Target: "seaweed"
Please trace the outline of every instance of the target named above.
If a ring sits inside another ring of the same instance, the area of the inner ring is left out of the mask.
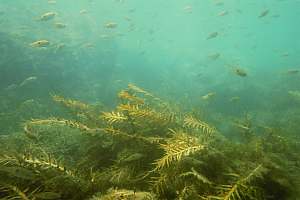
[[[199,151],[203,150],[206,147],[197,141],[197,138],[189,136],[186,134],[182,132],[177,132],[173,130],[169,130],[174,134],[172,138],[168,139],[165,144],[160,144],[161,148],[165,151],[165,155],[161,158],[155,161],[156,166],[154,170],[160,170],[165,168],[168,167],[174,163],[172,162],[180,162],[185,156],[189,156]]]
[[[244,140],[237,142],[219,132],[217,128],[208,121],[202,121],[192,114],[183,112],[176,106],[133,84],[129,85],[118,93],[118,103],[114,109],[102,108],[75,100],[52,94],[52,99],[63,106],[59,109],[70,111],[69,118],[56,117],[33,119],[22,122],[23,133],[14,138],[0,138],[5,147],[1,147],[2,153],[0,157],[0,182],[1,186],[0,197],[4,199],[92,199],[181,199],[222,199],[226,200],[251,199],[287,199],[299,193],[299,188],[293,186],[299,184],[299,145],[294,141],[281,136],[279,132],[265,130],[264,134],[258,135],[250,122],[248,118],[239,124],[248,125],[251,137],[244,136]],[[273,195],[269,185],[276,187],[278,192]]]

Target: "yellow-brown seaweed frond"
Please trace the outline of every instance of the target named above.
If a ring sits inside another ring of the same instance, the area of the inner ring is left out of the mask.
[[[246,177],[241,180],[241,182],[245,183],[246,184],[250,184],[253,180],[258,178],[262,178],[262,176],[266,171],[266,170],[261,163],[260,165],[259,165],[249,173]]]
[[[68,127],[79,129],[79,130],[85,132],[94,133],[98,130],[90,128],[83,124],[75,121],[70,120],[53,118],[48,118],[50,119],[33,119],[25,123],[23,128],[26,135],[28,137],[31,139],[36,139],[36,136],[34,135],[32,130],[35,125],[39,126],[40,125],[49,125],[47,126],[57,125],[70,126]]]
[[[171,123],[173,122],[177,122],[176,121],[178,118],[177,114],[174,112],[164,112],[164,120]]]
[[[0,157],[0,164],[3,166],[17,166],[22,167],[23,171],[28,167],[36,169],[43,169],[43,170],[51,168],[69,175],[75,174],[71,171],[66,169],[67,168],[61,164],[63,163],[60,163],[52,156],[44,151],[43,149],[39,149],[40,152],[42,156],[37,157],[28,152],[24,155],[20,154],[12,155],[7,155],[5,154]],[[20,170],[17,171],[20,172]]]
[[[134,104],[136,104],[140,105],[144,104],[144,99],[143,99],[131,94],[126,90],[121,90],[118,94],[118,96],[120,99],[128,101]]]
[[[68,175],[74,176],[74,174],[72,171],[68,170],[60,163],[49,155],[47,153],[47,157],[42,159],[37,158],[32,156],[33,155],[25,155],[22,157],[22,161],[24,164],[33,166],[36,167],[34,168],[39,167],[43,169],[47,169],[51,168],[52,169],[56,169],[56,170],[64,173]]]
[[[215,130],[215,128],[206,123],[195,118],[191,116],[186,116],[184,119],[184,125],[185,127],[194,128],[202,130],[203,133],[207,135],[211,135]]]
[[[216,200],[241,200],[246,198],[253,199],[263,199],[257,191],[256,192],[257,188],[252,185],[253,180],[258,178],[262,176],[262,175],[265,170],[262,165],[258,165],[257,167],[250,172],[247,176],[243,178],[239,178],[236,182],[232,184],[228,184],[217,186],[219,190],[219,194],[216,196],[208,196],[203,199]],[[238,176],[235,173],[234,176]]]
[[[97,132],[98,129],[89,128],[89,127],[84,124],[82,124],[82,123],[70,120],[64,120],[66,125],[72,128],[75,128],[80,130],[81,131],[93,134],[96,132]]]
[[[192,176],[196,178],[198,180],[205,184],[207,184],[211,185],[212,183],[209,179],[202,174],[198,173],[193,167],[191,170],[192,171],[186,172],[180,175],[180,177],[187,177]]]
[[[144,109],[143,107],[143,109],[138,105],[125,104],[121,104],[118,106],[118,110],[123,111],[129,112],[128,113],[129,115],[135,117],[148,117],[153,115],[153,111],[150,109]]]
[[[25,124],[28,125],[65,125],[65,121],[67,120],[62,120],[55,118],[50,118],[48,119],[32,119]]]
[[[119,167],[121,168],[116,168],[112,169],[111,173],[111,177],[110,177],[109,181],[115,185],[121,185],[128,184],[133,178],[133,169],[129,167]]]
[[[11,194],[5,198],[2,199],[16,199],[27,200],[31,200],[32,198],[32,194],[36,192],[34,191],[29,194],[29,188],[27,188],[24,190],[21,189],[16,186],[8,184],[2,184],[4,185],[0,187],[0,191],[7,193],[14,193],[12,194]]]
[[[146,96],[148,96],[154,98],[154,96],[150,93],[139,87],[131,83],[129,83],[128,86],[129,89],[135,92],[143,94]]]
[[[133,139],[141,141],[148,143],[155,144],[157,144],[163,140],[163,138],[157,137],[145,137],[140,135],[134,134],[132,135],[122,131],[113,127],[108,127],[100,129],[101,130],[108,134],[112,136],[117,136],[118,138],[121,137],[126,138]]]
[[[131,104],[127,103],[128,104],[119,104],[117,108],[118,110],[123,111],[132,112],[136,112],[140,110],[140,106],[138,105]]]
[[[41,191],[42,190],[41,187],[33,188],[27,188],[23,189],[18,186],[9,184],[1,183],[0,184],[0,192],[2,193],[1,198],[2,196],[1,200],[10,200],[17,199],[26,200],[45,199],[61,199],[61,195],[60,194],[55,192],[51,192]],[[5,197],[3,196],[6,195]]]
[[[152,177],[151,183],[152,189],[156,194],[164,194],[166,190],[168,184],[166,183],[168,182],[167,175],[165,174],[160,174],[160,176],[156,177]]]
[[[161,112],[156,112],[156,115],[154,116],[157,122],[164,123],[174,123],[178,120],[176,119],[179,119],[176,113],[175,112],[171,112],[163,111]]]
[[[19,160],[16,156],[5,154],[2,153],[0,156],[0,165],[4,166],[9,165],[18,165],[20,162],[20,158]]]
[[[195,137],[190,136],[185,133],[181,132],[178,133],[173,130],[170,131],[174,133],[175,133],[172,138],[168,139],[166,144],[160,144],[161,148],[165,151],[165,155],[161,158],[157,160],[156,160],[155,164],[156,166],[154,170],[154,171],[163,169],[164,168],[171,166],[174,162],[178,162],[183,158],[190,155],[194,154],[194,153],[204,149],[205,147],[204,145],[200,144],[197,138]]]
[[[109,189],[105,195],[97,196],[98,195],[93,196],[90,200],[122,200],[120,199],[129,200],[133,199],[138,200],[152,200],[156,199],[151,193],[147,192],[138,191],[122,189]]]
[[[38,134],[35,133],[34,128],[36,126],[46,126],[61,125],[65,125],[65,121],[64,120],[60,120],[55,118],[50,118],[48,119],[31,119],[31,120],[24,123],[23,128],[25,135],[30,139],[34,141],[37,141],[38,139]]]
[[[102,118],[108,122],[109,124],[118,123],[122,122],[128,119],[123,113],[117,112],[102,112]]]
[[[178,192],[178,194],[177,199],[181,200],[190,199],[200,199],[199,194],[198,196],[198,192],[195,186],[193,185],[185,185],[182,190]]]
[[[132,136],[118,129],[116,129],[113,127],[108,127],[100,129],[106,133],[110,134],[112,136],[121,136],[130,137]]]
[[[126,103],[128,104],[120,104],[117,109],[128,114],[130,117],[137,118],[146,118],[159,124],[164,123],[168,123],[175,122],[177,117],[175,113],[173,112],[159,112],[147,106],[141,105],[137,105]]]
[[[89,105],[84,103],[80,101],[70,99],[66,99],[63,97],[56,95],[52,95],[52,99],[56,102],[60,103],[66,107],[70,109],[77,110],[75,111],[85,112],[90,110],[90,106]]]
[[[142,137],[146,139],[143,140],[145,140],[149,143],[154,144],[158,144],[163,141],[164,141],[164,138],[158,137]]]

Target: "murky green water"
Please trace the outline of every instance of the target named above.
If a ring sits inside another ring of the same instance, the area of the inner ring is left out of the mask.
[[[273,0],[253,1],[231,0],[77,0],[0,0],[0,198],[37,199],[138,199],[252,199],[297,200],[300,195],[299,123],[300,119],[300,65],[299,61],[300,45],[299,0]]]

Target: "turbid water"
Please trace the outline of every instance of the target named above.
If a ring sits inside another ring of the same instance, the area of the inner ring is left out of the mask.
[[[274,0],[252,1],[230,0],[76,0],[1,0],[0,5],[0,199],[120,200],[173,199],[184,200],[209,199],[240,200],[244,199],[297,200],[300,195],[300,144],[299,139],[300,123],[300,65],[299,61],[300,45],[299,0]]]

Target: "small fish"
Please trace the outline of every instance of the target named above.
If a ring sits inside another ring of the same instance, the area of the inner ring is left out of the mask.
[[[269,14],[269,10],[267,9],[263,11],[262,11],[260,15],[259,14],[258,18],[262,18],[268,15]]]
[[[124,19],[127,21],[131,21],[132,19],[130,17],[126,16],[124,16]]]
[[[18,86],[21,87],[28,84],[29,83],[34,81],[38,79],[36,78],[38,77],[32,76],[27,78]]]
[[[63,23],[57,22],[58,23],[54,23],[54,26],[59,29],[62,29],[66,27],[67,25]]]
[[[248,76],[247,75],[247,72],[244,70],[240,68],[236,68],[235,70],[234,68],[234,73],[239,76],[244,77]]]
[[[30,43],[30,46],[33,47],[46,47],[51,44],[50,43],[48,40],[40,40]]]
[[[235,125],[236,127],[242,129],[240,130],[249,131],[251,127],[249,126],[251,125],[247,124],[235,123]]]
[[[288,57],[289,55],[289,53],[287,52],[283,53],[282,52],[281,57]]]
[[[144,157],[144,155],[140,153],[135,153],[121,160],[122,163],[127,163],[139,160]]]
[[[214,92],[210,92],[207,94],[202,96],[201,98],[204,100],[208,100],[214,97],[215,97],[216,93]]]
[[[193,76],[196,76],[194,77],[199,78],[203,76],[203,73],[199,72],[201,73],[194,73]]]
[[[188,13],[192,13],[193,9],[192,6],[188,5],[183,8],[184,12]]]
[[[4,89],[6,90],[13,90],[17,88],[19,86],[16,84],[13,84],[9,85],[9,86]]]
[[[136,11],[136,9],[134,8],[132,8],[127,11],[130,13],[132,13]]]
[[[280,14],[275,14],[271,16],[274,18],[279,18],[280,16]]]
[[[208,56],[208,58],[210,58],[212,60],[216,60],[222,55],[219,53],[215,53]]]
[[[112,35],[102,34],[101,33],[100,38],[105,39],[109,39],[114,37]]]
[[[83,47],[90,48],[94,48],[95,46],[95,44],[91,43],[87,43],[83,45]]]
[[[46,12],[48,13],[44,13],[44,14],[40,16],[40,20],[43,21],[47,21],[53,19],[57,14],[54,12]]]
[[[220,16],[224,16],[228,14],[229,12],[225,10],[221,12],[217,15]]]
[[[298,100],[300,100],[300,91],[296,90],[294,91],[288,91],[288,94],[294,98]]]
[[[105,24],[105,27],[111,29],[115,28],[119,25],[117,23],[113,22],[109,22]]]
[[[129,25],[128,32],[131,32],[135,30],[136,28],[135,24],[132,23]]]
[[[232,97],[228,100],[231,102],[236,102],[240,100],[240,97],[239,96],[236,96]]]
[[[126,36],[124,35],[126,34],[122,33],[119,32],[114,35],[116,36],[120,36],[118,37]]]
[[[87,14],[87,10],[86,9],[82,9],[82,11],[81,9],[79,13],[82,14],[80,15]]]
[[[211,33],[210,33],[206,39],[209,40],[207,39],[212,39],[217,37],[219,34],[218,32],[213,32]]]
[[[56,50],[59,50],[65,47],[66,45],[63,43],[58,44],[56,46]]]
[[[286,73],[291,75],[295,74],[298,74],[300,71],[299,69],[289,69],[289,71],[288,69]]]
[[[56,4],[56,1],[54,0],[48,0],[48,4]]]
[[[244,12],[240,9],[236,9],[236,12],[240,14],[242,14]]]
[[[224,4],[224,2],[220,1],[215,1],[214,5],[215,4],[217,6],[223,6]]]
[[[58,53],[56,52],[64,48],[65,47],[67,46],[63,43],[59,43],[61,44],[58,44],[55,46],[54,53]]]

